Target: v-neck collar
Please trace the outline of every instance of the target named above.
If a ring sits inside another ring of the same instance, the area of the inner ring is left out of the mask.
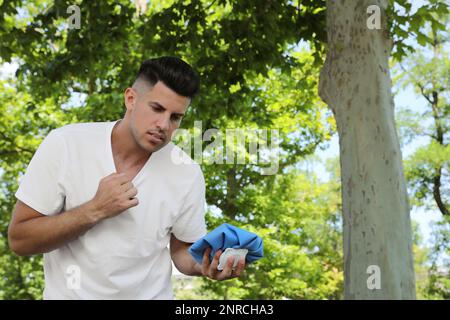
[[[115,164],[113,151],[112,148],[112,133],[114,128],[118,122],[122,120],[123,119],[119,119],[110,123],[107,136],[107,143],[109,156],[108,156],[110,163],[111,168],[113,169],[113,172],[118,172]],[[134,185],[137,180],[146,170],[150,163],[154,157],[154,151],[149,157],[145,163],[132,180],[133,181],[131,181]]]

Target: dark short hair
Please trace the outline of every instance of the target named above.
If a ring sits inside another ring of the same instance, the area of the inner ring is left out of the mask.
[[[200,80],[198,74],[194,71],[192,67],[181,59],[176,57],[166,56],[145,60],[141,65],[136,80],[141,79],[147,81],[151,86],[155,85],[159,80],[171,89],[180,95],[186,97],[193,98],[199,91]]]

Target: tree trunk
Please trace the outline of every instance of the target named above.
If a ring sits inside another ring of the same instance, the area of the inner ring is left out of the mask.
[[[391,82],[388,62],[392,44],[387,35],[385,11],[388,1],[348,0],[327,0],[328,54],[320,76],[319,94],[332,110],[336,120],[340,144],[340,154],[344,225],[344,255],[345,299],[415,299],[415,284],[412,253],[412,240],[409,207],[400,149],[394,119],[394,105],[391,93]],[[370,16],[366,9],[375,3],[381,10],[381,29],[368,29],[367,21]]]

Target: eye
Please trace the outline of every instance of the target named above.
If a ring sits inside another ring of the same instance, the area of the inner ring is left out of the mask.
[[[173,115],[172,117],[172,121],[177,122],[181,121],[182,117],[183,116],[177,115]]]
[[[162,108],[158,107],[152,106],[153,110],[157,112],[161,112],[164,110]]]

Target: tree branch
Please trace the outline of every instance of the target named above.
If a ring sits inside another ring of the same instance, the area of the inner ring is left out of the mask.
[[[440,189],[441,185],[441,174],[442,166],[440,166],[436,174],[433,179],[433,195],[437,205],[442,214],[446,216],[450,216],[450,214],[447,203],[446,205],[441,197],[441,193]]]

